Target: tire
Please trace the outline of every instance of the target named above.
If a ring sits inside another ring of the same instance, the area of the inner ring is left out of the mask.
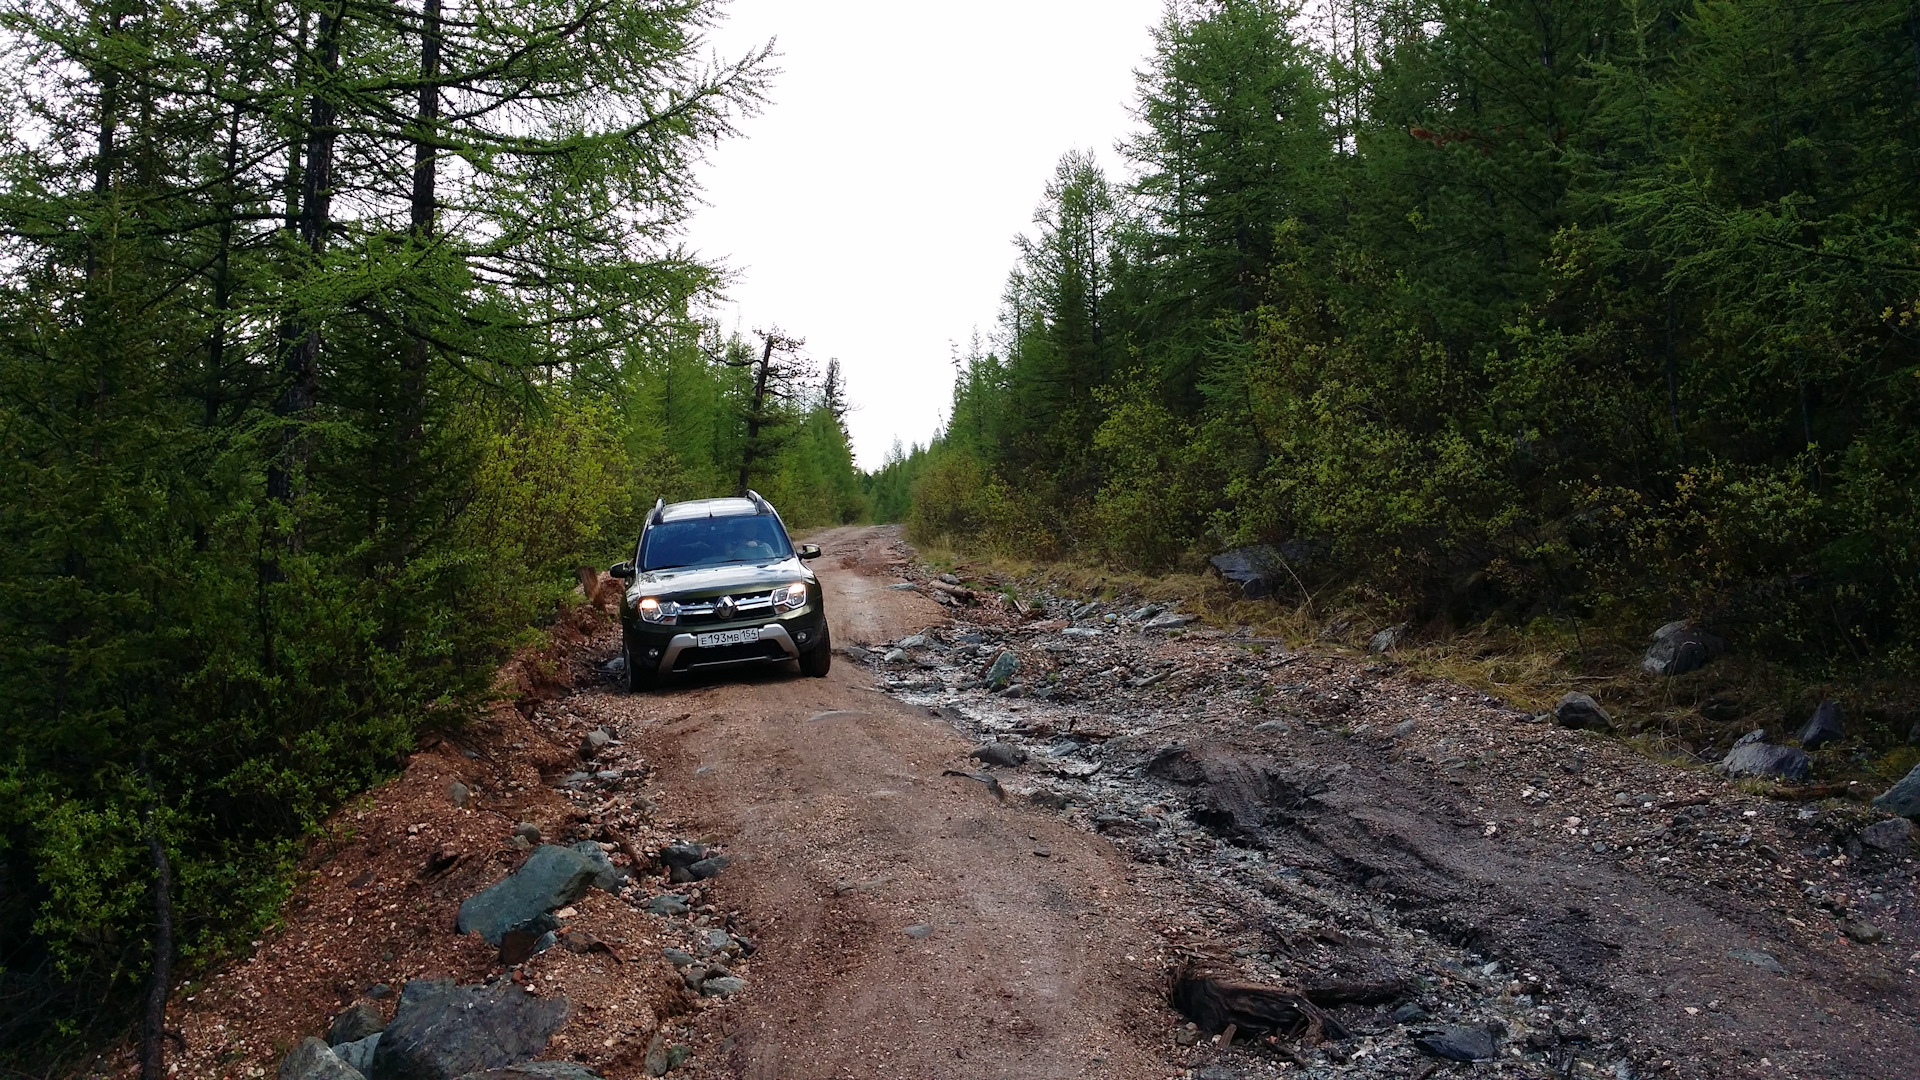
[[[626,689],[630,693],[640,693],[650,690],[656,685],[658,677],[656,670],[650,669],[643,671],[636,665],[630,645],[623,642],[623,655],[625,662]]]
[[[800,654],[798,662],[802,674],[814,678],[823,678],[828,675],[831,667],[832,648],[829,631],[823,623],[819,641],[814,647]]]

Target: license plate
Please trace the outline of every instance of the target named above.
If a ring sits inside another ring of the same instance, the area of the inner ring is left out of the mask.
[[[760,631],[756,629],[749,629],[701,634],[697,636],[697,646],[703,648],[750,643],[760,641]]]

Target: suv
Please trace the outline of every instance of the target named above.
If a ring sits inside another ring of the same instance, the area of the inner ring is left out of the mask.
[[[794,546],[776,510],[755,491],[742,498],[721,498],[667,504],[661,499],[646,519],[633,560],[610,568],[609,574],[628,583],[620,603],[625,668],[629,691],[645,690],[666,674],[727,665],[797,661],[803,674],[824,678],[830,669],[831,649],[821,586],[805,562],[821,555],[816,544]]]

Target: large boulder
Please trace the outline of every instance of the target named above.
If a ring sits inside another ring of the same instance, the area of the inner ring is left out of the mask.
[[[595,867],[595,876],[592,882],[592,886],[607,892],[616,892],[626,877],[626,873],[612,863],[604,849],[596,841],[582,841],[575,844],[572,849],[586,858]]]
[[[997,690],[1007,686],[1019,669],[1019,658],[1012,650],[1005,650],[998,655],[985,675],[985,682],[989,688]]]
[[[1797,748],[1773,745],[1764,742],[1764,732],[1756,730],[1741,738],[1716,767],[1730,778],[1753,777],[1759,778],[1778,777],[1798,782],[1806,780],[1811,772],[1811,761],[1805,753]]]
[[[498,945],[507,931],[530,924],[550,911],[578,900],[595,882],[602,870],[578,850],[541,844],[515,873],[462,903],[456,927],[462,933],[479,932],[488,943]]]
[[[1667,624],[1653,634],[1653,644],[1643,658],[1642,669],[1651,674],[1668,677],[1681,675],[1701,668],[1725,651],[1725,641],[1703,628],[1681,621]]]
[[[1920,766],[1916,766],[1891,788],[1873,800],[1873,807],[1912,820],[1920,820]]]
[[[1211,557],[1209,563],[1225,582],[1236,587],[1244,599],[1257,600],[1271,596],[1284,579],[1285,571],[1284,561],[1277,549],[1266,545],[1255,545],[1232,550]]]
[[[1798,740],[1806,749],[1812,749],[1844,738],[1844,716],[1842,708],[1837,701],[1827,700],[1821,703],[1798,733]]]
[[[490,986],[460,986],[449,980],[414,980],[406,984],[394,1020],[381,1035],[367,1076],[372,1080],[450,1080],[530,1062],[544,1051],[552,1035],[566,1022],[569,1006],[565,998],[538,998],[504,978]]]
[[[316,1038],[309,1037],[302,1040],[282,1062],[278,1074],[279,1080],[366,1080],[363,1074],[342,1061],[326,1043]]]
[[[600,1080],[598,1075],[586,1067],[573,1062],[555,1061],[533,1061],[500,1069],[492,1069],[464,1076],[458,1080]]]
[[[1614,725],[1609,713],[1591,696],[1578,692],[1569,692],[1557,703],[1553,711],[1554,721],[1563,727],[1604,731],[1610,731]]]
[[[376,1032],[359,1040],[337,1044],[332,1049],[337,1057],[356,1070],[364,1074],[370,1069],[373,1056],[382,1036],[380,1032]]]

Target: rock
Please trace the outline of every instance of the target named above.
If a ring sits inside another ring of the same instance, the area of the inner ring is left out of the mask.
[[[1648,673],[1665,677],[1677,676],[1699,669],[1726,650],[1724,640],[1701,628],[1682,621],[1667,624],[1655,632],[1653,644],[1643,658],[1642,667]]]
[[[733,857],[726,855],[715,855],[691,865],[684,871],[688,882],[704,881],[716,876],[733,862]]]
[[[1016,768],[1025,764],[1029,756],[1024,748],[1008,743],[989,743],[976,749],[969,754],[969,758],[978,760],[984,765],[1008,768]]]
[[[462,1077],[458,1080],[600,1080],[599,1075],[586,1067],[573,1062],[561,1061],[533,1061],[500,1069],[490,1069]]]
[[[910,937],[922,940],[931,936],[935,929],[929,924],[922,924],[910,925],[902,929],[903,933]]]
[[[1393,728],[1392,732],[1395,737],[1404,737],[1413,733],[1418,725],[1417,719],[1411,718],[1402,721]]]
[[[656,1033],[649,1045],[643,1063],[645,1074],[649,1077],[663,1077],[673,1068],[669,1058],[669,1046],[665,1033]]]
[[[948,585],[957,586],[961,584],[960,578],[950,573],[943,573],[938,576],[938,580]]]
[[[1904,857],[1910,849],[1912,825],[1907,819],[1893,818],[1877,822],[1863,829],[1856,836],[1862,845],[1898,857]]]
[[[370,1069],[373,1056],[378,1044],[382,1037],[382,1033],[376,1032],[361,1039],[337,1045],[333,1049],[335,1054],[344,1062],[354,1069],[364,1074]]]
[[[1569,692],[1557,703],[1553,711],[1554,720],[1563,727],[1604,731],[1610,731],[1613,725],[1610,715],[1589,695],[1577,692]]]
[[[985,675],[985,684],[992,689],[1005,689],[1019,669],[1019,660],[1016,654],[1010,650],[1000,652]]]
[[[1877,925],[1857,920],[1843,920],[1839,925],[1841,932],[1850,939],[1858,943],[1868,945],[1877,944],[1885,938],[1885,931]]]
[[[1776,776],[1797,782],[1806,780],[1811,772],[1811,761],[1803,751],[1797,748],[1777,746],[1756,740],[1750,735],[1741,739],[1716,767],[1730,778]]]
[[[927,648],[931,643],[929,638],[923,634],[915,634],[900,640],[898,644],[901,649],[920,649]]]
[[[455,1080],[483,1070],[496,1070],[532,1061],[543,1051],[552,1035],[565,1023],[570,1008],[565,998],[537,998],[505,978],[489,986],[459,986],[445,979],[407,982],[394,1020],[383,1033],[368,1074],[369,1080]]]
[[[327,1040],[328,1044],[335,1046],[360,1040],[381,1031],[385,1025],[380,1011],[370,1003],[360,1002],[336,1015],[331,1023]]]
[[[662,953],[663,957],[676,967],[685,967],[693,965],[698,960],[693,955],[683,950],[675,948],[665,948]]]
[[[1920,820],[1920,766],[1916,766],[1890,789],[1874,799],[1872,805],[1876,808],[1911,820]]]
[[[732,938],[724,929],[710,928],[697,935],[697,944],[705,955],[711,955],[727,951],[734,944]]]
[[[1099,628],[1087,627],[1068,627],[1061,631],[1063,636],[1078,638],[1095,638],[1103,635]]]
[[[1170,613],[1157,616],[1146,622],[1145,629],[1154,630],[1166,630],[1179,629],[1197,621],[1197,616]]]
[[[1811,749],[1840,740],[1844,734],[1844,714],[1841,706],[1837,701],[1825,700],[1818,706],[1798,734],[1798,740],[1804,748]]]
[[[669,893],[655,896],[647,900],[643,906],[645,910],[655,915],[668,916],[676,916],[688,914],[689,906],[685,898],[679,895]]]
[[[1074,620],[1080,620],[1098,611],[1101,605],[1096,601],[1091,601],[1080,605],[1071,610],[1070,617]]]
[[[1414,1040],[1414,1045],[1423,1052],[1447,1060],[1464,1062],[1492,1060],[1498,1053],[1494,1033],[1488,1027],[1473,1025],[1469,1026],[1450,1026],[1421,1035]]]
[[[1056,810],[1063,810],[1070,806],[1073,800],[1069,795],[1043,787],[1034,789],[1028,796],[1030,802],[1034,805]]]
[[[529,822],[520,822],[514,827],[512,835],[531,844],[537,844],[541,838],[541,832],[537,825]]]
[[[835,646],[834,651],[857,663],[865,663],[872,655],[872,651],[863,647],[855,645]]]
[[[1396,1023],[1405,1024],[1418,1024],[1426,1022],[1432,1018],[1419,1003],[1408,1003],[1397,1008],[1392,1014],[1392,1018]]]
[[[684,868],[709,857],[711,853],[704,845],[682,841],[671,844],[661,850],[660,855],[661,861],[666,865],[673,868]]]
[[[1409,627],[1406,623],[1382,629],[1371,637],[1368,644],[1369,653],[1384,654],[1396,648],[1400,643]]]
[[[1744,949],[1733,949],[1728,952],[1729,957],[1749,964],[1770,973],[1783,975],[1787,973],[1776,957],[1764,951]]]
[[[1222,580],[1236,587],[1245,600],[1259,600],[1272,595],[1279,584],[1287,578],[1286,564],[1280,551],[1268,545],[1256,545],[1236,549],[1211,557],[1208,562]]]
[[[890,664],[899,663],[908,659],[909,655],[905,649],[901,648],[894,648],[886,653],[882,658],[882,662]]]
[[[590,760],[594,758],[612,742],[612,735],[604,728],[598,728],[589,732],[583,737],[578,750],[579,756],[583,759]]]
[[[914,583],[909,581],[892,584],[886,587],[890,591],[910,591],[915,590],[918,586]]]
[[[445,790],[449,800],[456,808],[465,809],[471,801],[471,794],[467,786],[458,781],[452,781],[447,785]]]
[[[332,1049],[319,1039],[309,1037],[302,1040],[282,1062],[278,1075],[281,1080],[365,1080],[364,1075],[341,1060]]]
[[[1149,604],[1141,607],[1126,616],[1126,622],[1141,623],[1152,619],[1166,610],[1162,605]]]
[[[549,844],[537,847],[518,871],[461,904],[456,927],[461,933],[479,932],[488,943],[498,945],[507,931],[524,926],[553,910],[579,899],[592,886],[600,871],[595,864],[578,851]]]
[[[747,981],[737,976],[725,975],[707,979],[700,985],[700,994],[709,997],[729,997],[744,989]]]
[[[616,892],[626,877],[626,872],[614,865],[607,854],[596,841],[582,841],[575,844],[572,849],[582,855],[595,869],[595,876],[592,882],[592,886],[607,892]]]

